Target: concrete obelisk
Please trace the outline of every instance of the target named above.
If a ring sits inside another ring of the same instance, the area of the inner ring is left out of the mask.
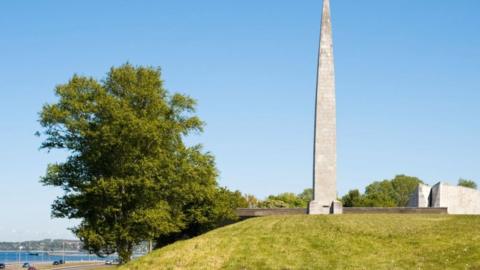
[[[336,200],[336,113],[335,80],[332,31],[330,9],[330,0],[323,0],[323,7],[320,40],[318,59],[318,67],[316,93],[316,99],[314,145],[313,192],[313,200],[309,206],[309,214],[321,214],[342,213],[341,205]]]

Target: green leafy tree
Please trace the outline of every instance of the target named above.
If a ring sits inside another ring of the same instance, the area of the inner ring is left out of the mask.
[[[293,193],[282,193],[278,195],[271,195],[264,201],[260,203],[260,207],[263,208],[302,208],[307,207],[308,202],[306,202],[301,198],[295,194]]]
[[[365,188],[365,193],[361,194],[358,190],[352,190],[342,198],[343,205],[347,207],[403,207],[407,205],[411,195],[419,184],[423,183],[419,178],[403,175],[398,175],[393,179],[374,182]]]
[[[211,210],[207,208],[208,212],[204,213],[207,219],[205,224],[199,227],[198,231],[188,236],[194,236],[220,226],[226,225],[238,219],[236,212],[237,208],[248,208],[248,203],[240,191],[231,191],[224,187],[217,189],[217,191],[214,200],[210,202],[207,206],[212,206]]]
[[[293,208],[293,206],[282,200],[280,200],[272,198],[268,198],[265,200],[260,202],[259,204],[259,208]]]
[[[393,207],[397,206],[395,198],[395,192],[391,181],[387,180],[383,180],[385,181],[375,182],[367,186],[365,190],[364,200],[363,205],[370,207]]]
[[[248,206],[247,202],[241,193],[238,191],[233,192],[225,188],[218,188],[213,194],[213,196],[195,198],[191,198],[190,203],[187,198],[183,211],[186,215],[186,225],[182,229],[172,233],[159,235],[156,239],[155,247],[158,248],[165,246],[179,240],[190,238],[206,232],[212,229],[229,224],[238,220],[238,216],[236,213],[236,208],[245,208]]]
[[[354,190],[350,190],[346,195],[342,197],[342,202],[344,207],[358,207],[365,206],[363,201],[364,199],[362,195],[357,188]]]
[[[397,207],[403,207],[407,206],[409,200],[412,194],[418,186],[424,182],[418,178],[404,175],[398,175],[392,180],[391,180],[394,191],[394,196],[396,203]]]
[[[252,208],[306,208],[311,200],[313,199],[313,189],[305,189],[302,193],[298,194],[290,193],[283,193],[276,195],[269,195],[266,199],[262,201],[257,199],[253,196],[249,195],[246,197],[249,202],[249,207]]]
[[[39,115],[45,139],[40,148],[49,150],[62,148],[69,154],[66,162],[48,165],[47,174],[40,180],[43,184],[62,188],[65,193],[52,204],[53,217],[81,219],[81,223],[72,230],[83,242],[86,249],[99,255],[118,253],[123,263],[129,260],[134,246],[144,240],[160,239],[173,235],[186,232],[193,234],[204,231],[227,219],[234,218],[232,208],[237,204],[228,202],[232,195],[224,189],[219,189],[216,182],[217,173],[212,155],[203,151],[199,145],[187,147],[182,139],[193,132],[202,132],[203,122],[194,115],[195,101],[188,96],[169,93],[164,89],[159,70],[147,67],[135,67],[128,64],[112,69],[104,80],[98,81],[92,78],[75,75],[65,84],[58,85],[55,90],[59,102],[45,105]]]
[[[297,195],[300,199],[304,202],[305,206],[309,206],[308,205],[313,199],[313,189],[311,188],[307,188],[309,189],[306,189],[301,193]]]
[[[260,200],[255,197],[255,196],[250,194],[246,194],[245,196],[244,194],[244,198],[247,203],[247,207],[250,208],[258,208],[259,206]]]
[[[477,189],[477,183],[472,180],[462,179],[461,177],[458,182],[458,186],[461,186],[474,189]]]

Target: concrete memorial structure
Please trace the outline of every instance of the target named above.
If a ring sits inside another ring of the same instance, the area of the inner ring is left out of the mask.
[[[320,40],[318,55],[317,77],[315,107],[314,142],[313,169],[313,199],[309,204],[308,208],[275,208],[271,209],[243,208],[237,209],[237,213],[242,219],[253,217],[276,215],[299,215],[308,214],[312,215],[331,214],[446,214],[480,214],[480,191],[463,187],[452,186],[440,183],[432,187],[423,184],[419,185],[411,196],[407,207],[349,207],[343,208],[341,202],[337,201],[336,182],[336,96],[332,28],[330,9],[330,0],[323,0]]]
[[[318,55],[317,80],[315,106],[314,144],[313,167],[313,198],[307,209],[303,208],[291,209],[237,209],[237,214],[242,218],[275,215],[295,215],[308,214],[312,215],[327,214],[376,214],[447,214],[480,214],[480,191],[463,187],[451,186],[441,183],[432,187],[420,184],[412,195],[407,207],[352,207],[343,209],[342,204],[337,201],[336,184],[336,99],[332,28],[330,9],[330,0],[323,0],[320,40]]]
[[[313,184],[313,199],[308,206],[308,214],[339,214],[344,212],[341,203],[337,201],[336,186],[336,98],[332,27],[329,0],[323,0],[320,40],[318,58],[315,112]],[[432,187],[425,185],[419,185],[416,191],[411,198],[408,206],[416,209],[407,209],[399,208],[394,211],[419,211],[428,212],[434,208],[442,211],[447,208],[449,214],[480,214],[480,192],[472,189],[446,185],[441,182]],[[369,212],[376,209],[356,209],[360,211]],[[386,212],[381,209],[377,211]]]
[[[319,51],[318,56],[318,67],[316,91],[314,149],[313,188],[313,200],[309,205],[308,214],[322,214],[341,213],[342,209],[341,204],[336,201],[336,112],[335,85],[335,80],[332,29],[330,11],[330,0],[324,0],[323,5],[321,28]]]
[[[430,197],[431,187],[423,184],[419,184],[416,189],[414,193],[411,196],[408,205],[410,207],[419,207],[423,208],[430,207]]]
[[[448,214],[457,214],[480,215],[480,191],[470,188],[459,186],[452,186],[441,182],[431,187],[427,185],[420,184],[412,195],[409,202],[408,206],[413,207],[447,208]]]

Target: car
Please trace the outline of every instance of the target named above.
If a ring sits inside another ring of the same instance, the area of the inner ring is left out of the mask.
[[[23,262],[22,268],[29,268],[30,266],[31,265],[27,262],[25,262],[24,264]]]
[[[115,259],[111,260],[107,260],[105,261],[105,265],[115,265],[119,264],[119,260],[118,259]]]
[[[6,267],[7,266],[3,263],[0,263],[0,269],[5,269]]]
[[[52,265],[60,265],[60,262],[58,261],[53,261]]]

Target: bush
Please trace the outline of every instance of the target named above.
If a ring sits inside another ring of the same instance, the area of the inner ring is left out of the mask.
[[[474,189],[477,189],[477,185],[474,181],[460,178],[458,182],[458,186],[461,186]]]

